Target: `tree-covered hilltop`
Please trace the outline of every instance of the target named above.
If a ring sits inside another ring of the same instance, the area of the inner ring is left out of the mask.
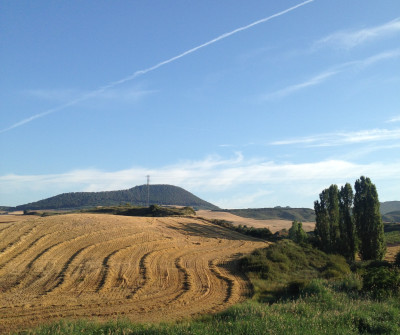
[[[29,210],[52,209],[75,209],[98,206],[107,206],[118,205],[128,203],[137,206],[146,206],[147,202],[148,192],[147,185],[141,185],[126,190],[97,192],[82,192],[66,193],[24,205],[17,206],[15,210]],[[165,205],[188,206],[198,209],[218,209],[218,207],[201,199],[182,188],[170,185],[149,185],[149,204]]]

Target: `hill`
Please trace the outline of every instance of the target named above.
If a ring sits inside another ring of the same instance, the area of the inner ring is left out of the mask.
[[[382,218],[384,222],[400,222],[400,211],[395,211],[387,213],[383,215],[382,214]]]
[[[400,201],[388,201],[386,202],[381,202],[380,205],[380,211],[382,215],[392,212],[396,211],[400,211]]]
[[[247,298],[251,289],[248,279],[239,273],[237,265],[240,255],[249,253],[255,249],[266,247],[268,243],[197,218],[181,217],[133,217],[86,213],[39,217],[16,215],[0,216],[1,233],[0,248],[0,335],[62,318],[71,319],[77,318],[102,320],[118,318],[141,322],[171,321],[201,314],[220,311]]]
[[[241,209],[223,210],[226,212],[242,217],[255,219],[262,220],[292,220],[305,221],[309,222],[311,221],[315,221],[315,217],[314,210],[307,208],[274,207],[276,208],[263,208],[245,209]]]
[[[238,209],[234,209],[224,210],[224,211],[241,217],[262,220],[288,220],[292,221],[294,220],[311,222],[315,221],[314,209],[303,208],[278,207],[280,206],[272,208],[260,208]],[[382,216],[384,222],[400,222],[400,201],[389,201],[380,203],[380,209]]]
[[[63,209],[75,209],[99,206],[110,206],[128,203],[137,206],[145,206],[147,203],[147,185],[141,185],[126,190],[97,192],[82,192],[66,193],[38,201],[18,206],[14,209],[21,210]],[[182,188],[170,185],[149,185],[149,204],[166,205],[189,206],[198,209],[209,209],[213,210],[218,209],[218,207],[201,199]]]

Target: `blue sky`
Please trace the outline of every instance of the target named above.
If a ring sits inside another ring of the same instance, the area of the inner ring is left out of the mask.
[[[116,190],[144,184],[149,173],[152,184],[171,184],[180,186],[204,199],[224,208],[270,207],[275,206],[312,207],[320,192],[331,184],[352,183],[363,174],[370,177],[377,187],[381,201],[400,200],[400,1],[389,0],[240,1],[236,0],[170,1],[0,1],[0,151],[0,205],[16,205],[38,200],[64,192]]]

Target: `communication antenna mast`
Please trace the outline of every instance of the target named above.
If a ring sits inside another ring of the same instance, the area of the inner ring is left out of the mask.
[[[150,179],[150,175],[147,175],[147,207],[149,207],[149,189]]]

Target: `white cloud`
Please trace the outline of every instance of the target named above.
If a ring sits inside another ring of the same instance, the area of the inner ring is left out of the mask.
[[[314,47],[330,46],[331,47],[349,49],[368,42],[393,35],[400,32],[400,17],[394,20],[378,26],[358,30],[348,31],[342,31],[334,33],[320,40],[315,43]]]
[[[398,116],[396,116],[386,121],[386,123],[395,123],[400,122],[400,115]]]
[[[332,70],[333,71],[327,71],[319,74],[301,83],[289,86],[285,88],[268,94],[263,97],[263,100],[269,100],[282,98],[295,92],[311,86],[313,86],[321,84],[327,80],[329,78],[337,74],[340,71],[336,71]]]
[[[334,76],[342,72],[347,71],[354,68],[361,69],[366,67],[371,66],[379,62],[396,58],[400,57],[400,49],[395,49],[383,52],[364,59],[343,63],[331,68],[312,77],[303,82],[297,84],[291,85],[285,88],[266,94],[261,97],[261,100],[271,100],[283,98],[291,94],[301,90],[312,86],[316,86],[322,84],[329,79]]]
[[[272,196],[273,192],[269,190],[257,190],[253,192],[249,192],[239,191],[234,194],[230,194],[222,198],[217,199],[214,203],[218,203],[219,207],[224,208],[245,208],[245,207],[249,208],[257,206],[261,208],[263,203],[267,203],[269,198]],[[255,205],[260,204],[262,205]]]
[[[348,64],[350,65],[354,64],[363,67],[365,67],[373,65],[378,62],[392,59],[400,57],[400,49],[395,49],[387,51],[372,56],[367,58],[363,60],[357,61]]]
[[[315,135],[306,137],[289,139],[285,140],[271,142],[270,145],[295,145],[297,144],[309,146],[335,146],[353,144],[367,142],[371,142],[399,140],[400,138],[400,129],[394,129],[390,130],[386,129],[374,129],[370,130],[364,130],[356,132],[342,132],[322,134]]]
[[[16,205],[41,199],[64,192],[81,191],[99,191],[125,189],[146,183],[145,175],[151,175],[151,184],[170,184],[182,187],[209,201],[222,201],[225,207],[231,207],[224,199],[235,199],[235,207],[252,207],[251,203],[259,198],[265,199],[267,194],[276,199],[275,195],[280,194],[280,199],[274,201],[275,204],[288,204],[289,200],[294,205],[305,205],[312,206],[312,199],[316,198],[320,190],[333,183],[352,182],[361,175],[366,175],[375,180],[391,180],[395,183],[400,184],[400,161],[395,161],[389,164],[385,163],[356,164],[346,160],[331,160],[306,163],[279,163],[260,158],[254,159],[246,159],[239,154],[231,159],[225,159],[215,156],[198,161],[188,161],[173,165],[158,168],[148,169],[140,167],[110,172],[92,169],[71,171],[67,173],[44,175],[6,175],[0,177],[0,205]],[[266,193],[259,193],[262,188]]]

